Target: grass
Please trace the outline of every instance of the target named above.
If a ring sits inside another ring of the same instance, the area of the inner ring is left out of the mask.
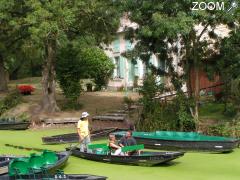
[[[103,175],[109,177],[109,180],[128,180],[132,179],[143,180],[153,180],[157,179],[172,180],[225,180],[229,179],[232,180],[239,180],[240,174],[240,162],[239,164],[240,149],[236,149],[234,152],[227,154],[192,153],[186,153],[184,157],[178,159],[169,164],[153,167],[146,167],[132,166],[118,165],[96,162],[81,159],[73,157],[70,158],[67,165],[64,169],[65,173],[87,173],[99,175]],[[42,145],[41,138],[42,136],[46,136],[76,131],[72,129],[52,129],[50,130],[35,130],[19,131],[0,131],[0,154],[17,154],[26,155],[31,153],[29,151],[16,149],[4,146],[7,143],[17,145],[55,150],[62,150],[68,145]]]
[[[223,114],[224,110],[224,104],[222,103],[212,102],[208,102],[201,105],[199,113],[200,117],[200,119],[211,119],[219,121],[224,121],[231,120],[231,117],[226,116]]]

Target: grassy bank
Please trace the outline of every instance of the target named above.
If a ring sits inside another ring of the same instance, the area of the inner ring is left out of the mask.
[[[172,180],[233,180],[239,180],[240,174],[240,162],[239,164],[240,149],[236,149],[234,152],[227,154],[192,153],[186,153],[184,157],[178,159],[169,164],[155,167],[145,167],[131,166],[117,165],[95,162],[71,157],[67,165],[63,170],[67,173],[87,173],[107,176],[111,180],[130,180],[134,179],[141,180],[153,180],[157,179]],[[52,129],[53,130],[43,130],[11,131],[0,131],[0,154],[17,154],[26,155],[31,153],[29,151],[16,149],[10,147],[6,147],[4,144],[6,143],[31,147],[51,149],[52,150],[62,150],[68,145],[42,145],[41,138],[42,136],[58,134],[61,133],[74,132],[73,129],[61,129],[56,130]]]

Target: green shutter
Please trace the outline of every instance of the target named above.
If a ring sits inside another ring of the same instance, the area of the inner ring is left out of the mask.
[[[124,78],[125,76],[125,58],[121,56],[120,57],[120,78]]]
[[[128,60],[128,68],[129,66],[128,71],[129,69],[128,75],[128,79],[129,81],[133,81],[134,79],[135,70],[134,65],[131,60]]]
[[[127,51],[132,49],[132,45],[130,41],[131,40],[125,40],[125,43],[126,47],[125,47]]]
[[[119,39],[115,39],[113,42],[113,52],[120,52],[120,39],[118,38]]]

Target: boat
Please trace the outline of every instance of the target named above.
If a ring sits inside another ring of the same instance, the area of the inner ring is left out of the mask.
[[[59,179],[71,180],[69,179],[86,180],[105,180],[108,178],[104,176],[100,176],[85,174],[64,174],[64,172],[60,170],[56,170],[56,173],[54,174],[50,174],[45,172],[43,173],[37,173],[39,172],[33,173],[35,174],[30,173],[27,175],[19,175],[22,177],[18,177],[20,178],[29,179],[46,179],[50,180]],[[0,179],[3,180],[13,180],[18,178],[17,176],[18,175],[10,176],[9,177],[8,171],[8,167],[12,160],[13,160],[20,157],[12,156],[0,156]],[[60,154],[59,152],[59,156],[61,156]],[[23,158],[22,156],[21,158]]]
[[[23,130],[27,129],[30,125],[30,122],[26,121],[16,121],[16,119],[7,118],[3,118],[1,119],[0,120],[0,130]]]
[[[17,157],[13,156],[0,156],[0,177],[2,173],[3,174],[6,174],[8,171],[8,165],[11,160]]]
[[[92,149],[91,152],[81,152],[79,148],[78,147],[70,148],[65,149],[71,152],[73,156],[85,159],[94,161],[98,161],[108,163],[119,164],[130,165],[149,166],[153,166],[168,162],[180,157],[184,155],[184,152],[157,152],[145,151],[140,149],[144,149],[144,145],[127,146],[122,148],[122,152],[133,151],[141,150],[141,151],[132,155],[112,155],[108,148],[109,147],[105,144],[94,144],[92,148],[89,146],[89,149]]]
[[[59,144],[70,143],[74,143],[79,142],[79,135],[76,133],[69,133],[67,134],[63,134],[57,135],[46,137],[42,137],[42,142],[45,144]],[[91,139],[94,140],[104,137],[105,137],[110,133],[115,131],[119,129],[117,128],[104,128],[106,129],[101,129],[93,131],[89,134],[91,134]]]
[[[154,132],[133,132],[133,136],[139,144],[144,144],[146,148],[154,149],[167,150],[173,150],[196,151],[200,151],[221,152],[230,152],[235,148],[238,146],[239,142],[237,139],[225,137],[215,136],[210,136],[204,135],[200,133],[194,132],[185,132],[165,131],[158,131]],[[113,133],[116,137],[118,139],[125,135],[126,131],[121,131],[119,132],[115,132]]]
[[[37,154],[33,153],[28,157],[11,157],[5,156],[1,158],[1,164],[0,162],[1,167],[3,170],[0,175],[0,179],[16,179],[20,178],[21,179],[32,179],[33,177],[37,177],[41,176],[45,174],[49,174],[51,175],[56,173],[58,169],[62,168],[66,163],[70,155],[70,153],[66,151],[62,152],[58,152],[56,153],[52,151],[45,150],[41,154]],[[7,169],[5,168],[8,167]]]

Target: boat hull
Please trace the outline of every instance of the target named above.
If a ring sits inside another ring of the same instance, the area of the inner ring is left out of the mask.
[[[236,141],[188,141],[166,140],[162,139],[154,139],[138,137],[134,137],[136,140],[138,144],[144,144],[145,148],[161,150],[174,150],[193,151],[198,151],[217,152],[230,152],[235,148],[237,147],[239,143],[236,139]],[[119,139],[123,136],[115,134],[116,138]]]
[[[34,177],[26,177],[23,179],[34,179],[32,178],[39,179],[60,179],[69,180],[73,179],[78,180],[105,180],[108,178],[103,176],[98,176],[86,174],[66,174],[65,176],[51,175],[47,175],[39,174]],[[7,175],[3,176],[0,176],[1,180],[15,180],[15,178],[11,177],[10,177]]]
[[[79,142],[79,135],[76,133],[71,133],[67,134],[64,134],[58,135],[47,137],[42,137],[42,142],[45,144],[57,144],[74,143]],[[110,133],[111,133],[117,130],[116,128],[108,128],[106,129],[97,130],[92,132],[91,133],[91,139],[94,140],[105,137]]]
[[[122,156],[118,156],[107,154],[109,155],[102,155],[84,152],[80,152],[78,147],[73,149],[71,149],[72,153],[73,156],[89,160],[104,162],[108,163],[121,164],[130,165],[149,166],[153,166],[168,162],[175,159],[180,157],[184,155],[184,153],[182,152],[152,152],[142,151],[140,155]]]
[[[30,124],[30,122],[0,122],[0,130],[23,130],[28,129],[28,128]]]

